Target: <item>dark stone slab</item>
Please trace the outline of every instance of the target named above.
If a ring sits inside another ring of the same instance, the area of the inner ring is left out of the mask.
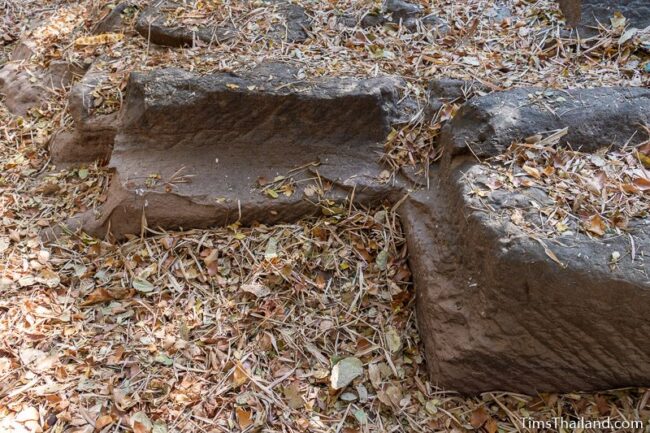
[[[52,138],[50,142],[50,151],[53,163],[60,165],[71,165],[81,163],[90,163],[98,160],[106,162],[110,156],[118,122],[118,113],[103,114],[95,112],[95,89],[108,81],[108,73],[96,67],[91,67],[81,80],[72,87],[69,96],[69,110],[74,122],[73,129],[68,131],[59,131]]]
[[[154,44],[173,47],[192,46],[198,41],[208,44],[224,42],[237,36],[237,29],[227,23],[216,23],[192,27],[177,25],[167,19],[167,14],[180,6],[179,2],[168,0],[156,0],[143,11],[136,22],[136,29],[140,35],[149,40]],[[291,42],[304,42],[308,36],[307,31],[311,26],[311,21],[302,6],[284,1],[269,1],[265,4],[281,17],[283,22],[275,25],[268,36],[275,40]]]
[[[446,25],[439,18],[433,15],[424,16],[424,9],[421,5],[401,0],[385,0],[380,11],[375,10],[371,11],[364,15],[361,21],[361,26],[366,28],[389,23],[393,25],[400,25],[410,31],[414,31],[417,28],[418,22],[430,27],[437,27],[441,33],[447,32]]]
[[[620,12],[626,19],[626,26],[642,29],[650,26],[650,3],[646,0],[559,0],[560,6],[565,16],[568,25],[577,28],[580,33],[585,36],[590,36],[598,34],[598,29],[601,25],[607,27],[611,26],[611,18],[616,12]]]
[[[490,169],[477,163],[472,157],[458,157],[449,166],[432,170],[432,188],[414,193],[401,207],[402,224],[407,235],[411,270],[414,277],[419,332],[424,342],[427,364],[432,382],[441,388],[472,394],[488,391],[503,390],[526,393],[584,391],[650,385],[650,367],[645,361],[650,355],[650,344],[646,336],[650,329],[647,318],[650,313],[650,223],[638,219],[630,228],[630,235],[593,239],[581,234],[541,243],[513,224],[503,210],[507,206],[522,208],[522,213],[532,208],[531,201],[549,200],[542,189],[494,193],[482,198],[472,192],[490,175]],[[622,259],[612,268],[611,259],[613,251],[620,251]],[[630,236],[634,238],[635,258],[630,255]],[[563,267],[550,257],[547,248],[562,262]],[[488,211],[483,203],[487,199],[495,211]]]
[[[122,2],[109,9],[102,18],[98,20],[92,30],[93,34],[98,34],[118,32],[122,30],[122,25],[124,24],[123,15],[131,10],[132,11],[136,11],[136,6],[128,2]]]
[[[568,134],[562,138],[561,144],[570,144],[574,150],[593,151],[601,147],[620,146],[628,142],[635,144],[647,138],[640,125],[650,123],[650,88],[610,88],[578,89],[563,91],[544,90],[536,88],[519,88],[470,99],[443,129],[440,140],[447,153],[456,154],[472,151],[479,158],[493,156],[502,152],[513,142],[540,133],[569,127]]]
[[[290,68],[275,65],[260,68],[249,74],[220,74],[201,76],[178,70],[161,70],[145,74],[132,73],[110,163],[115,172],[111,184],[108,201],[98,215],[88,214],[71,224],[82,224],[87,232],[102,236],[109,230],[118,237],[139,233],[144,216],[149,227],[176,228],[207,227],[240,221],[246,225],[256,221],[270,224],[292,220],[320,212],[320,207],[302,193],[302,188],[289,195],[280,194],[274,198],[263,192],[258,184],[258,177],[271,180],[302,166],[295,178],[321,179],[334,185],[327,197],[342,199],[354,189],[356,201],[365,202],[390,197],[396,190],[394,186],[377,183],[382,168],[378,153],[393,121],[399,80],[387,77],[363,80],[342,78],[297,81],[290,76]]]

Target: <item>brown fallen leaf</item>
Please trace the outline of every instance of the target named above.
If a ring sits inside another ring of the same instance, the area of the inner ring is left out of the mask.
[[[484,426],[485,430],[489,433],[496,433],[498,430],[498,425],[496,421],[494,419],[490,417],[487,421]]]
[[[245,429],[253,423],[252,416],[252,411],[247,410],[241,407],[236,407],[236,415],[239,426],[243,430]]]
[[[133,296],[133,291],[128,289],[114,289],[98,288],[91,292],[80,305],[83,306],[88,306],[108,301],[127,298]]]
[[[536,237],[532,238],[537,241],[543,248],[544,250],[546,255],[552,260],[563,268],[566,267],[566,266],[546,244],[540,239]]]
[[[586,230],[598,236],[604,236],[606,229],[606,225],[602,218],[597,213],[584,222],[584,226]]]
[[[540,179],[541,177],[541,175],[538,169],[535,168],[527,165],[524,165],[522,168],[527,174],[536,179]]]
[[[472,411],[470,420],[470,424],[476,429],[478,429],[484,425],[488,420],[489,416],[484,406],[480,406]]]
[[[115,421],[112,415],[106,414],[108,415],[103,415],[99,416],[95,422],[95,429],[96,431],[100,431],[105,427],[111,424]]]
[[[287,401],[288,406],[293,409],[301,409],[304,405],[304,401],[300,392],[300,387],[298,382],[293,382],[292,384],[284,388],[284,395]]]
[[[650,190],[650,179],[644,178],[635,178],[633,181],[635,187],[639,190],[644,192]]]
[[[232,382],[235,387],[238,387],[246,383],[249,379],[249,377],[244,366],[239,362],[237,360],[235,367],[232,378]]]
[[[138,412],[131,417],[132,428],[134,433],[149,433],[152,431],[153,427],[152,423],[148,416],[143,412]]]
[[[628,183],[626,183],[621,185],[621,188],[624,192],[632,194],[636,194],[640,192],[640,191],[634,184]]]

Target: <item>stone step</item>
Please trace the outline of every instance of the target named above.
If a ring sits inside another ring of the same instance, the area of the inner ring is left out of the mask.
[[[340,200],[354,189],[357,201],[376,200],[395,189],[378,181],[383,168],[379,161],[383,143],[390,129],[395,113],[400,81],[389,77],[362,80],[340,78],[301,82],[279,65],[245,75],[219,74],[200,76],[180,70],[159,70],[148,73],[135,73],[131,76],[110,162],[114,172],[107,202],[98,215],[86,215],[82,218],[85,231],[101,236],[108,230],[117,237],[140,232],[143,219],[150,228],[190,228],[229,224],[238,221],[247,225],[256,221],[269,224],[294,220],[320,211],[316,197],[310,200],[306,193],[323,190],[323,197]],[[265,183],[290,174],[293,182],[278,193],[264,191]]]
[[[384,140],[404,108],[398,104],[401,81],[390,77],[366,79],[337,78],[299,79],[293,70],[275,63],[247,73],[200,76],[177,69],[131,74],[109,164],[114,170],[107,201],[96,213],[88,212],[69,224],[96,236],[140,234],[143,227],[153,229],[203,228],[237,222],[275,224],[321,213],[345,212],[342,203],[370,206],[384,200],[397,206],[407,238],[416,294],[417,317],[432,380],[438,386],[470,394],[501,389],[527,393],[584,390],[650,385],[650,369],[644,361],[650,353],[648,340],[650,304],[650,225],[647,218],[632,219],[624,232],[596,239],[580,232],[555,239],[544,239],[512,222],[509,212],[514,209],[535,222],[537,207],[552,204],[549,189],[526,187],[512,190],[487,188],[496,168],[479,161],[502,153],[511,144],[532,135],[568,128],[558,145],[593,153],[603,146],[616,150],[642,142],[646,137],[643,125],[650,110],[650,90],[622,88],[551,91],[528,88],[486,94],[455,91],[467,87],[459,82],[431,87],[433,103],[469,100],[443,129],[439,144],[445,152],[442,162],[431,167],[429,182],[404,181],[399,175],[387,182],[380,157]],[[611,262],[614,251],[620,254],[613,268]]]
[[[650,385],[650,366],[645,361],[650,355],[650,320],[650,222],[647,216],[631,219],[627,228],[596,239],[580,232],[551,239],[514,224],[511,215],[514,210],[528,221],[536,222],[540,214],[539,207],[554,206],[551,188],[523,187],[516,189],[492,188],[495,169],[477,159],[499,154],[511,144],[536,133],[567,127],[569,131],[560,142],[590,153],[602,147],[615,149],[648,139],[642,126],[650,110],[650,90],[614,88],[547,93],[545,103],[531,101],[527,95],[537,95],[537,89],[520,89],[471,98],[446,127],[441,137],[446,156],[440,166],[432,167],[431,189],[414,192],[399,210],[408,241],[409,261],[417,294],[416,305],[420,334],[425,346],[427,363],[432,381],[438,386],[470,394],[498,390],[528,393],[591,390]],[[634,199],[647,200],[643,192]]]

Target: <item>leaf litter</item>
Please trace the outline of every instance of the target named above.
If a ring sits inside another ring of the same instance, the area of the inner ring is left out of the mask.
[[[60,91],[24,117],[11,116],[0,103],[0,292],[0,431],[12,432],[322,431],[326,432],[523,431],[522,418],[582,417],[649,420],[648,390],[634,388],[591,394],[543,394],[534,397],[494,392],[470,399],[438,388],[426,377],[423,348],[416,331],[406,247],[396,216],[388,209],[339,211],[291,225],[163,233],[118,244],[94,240],[83,235],[63,237],[55,246],[42,246],[37,231],[79,212],[98,207],[106,198],[109,171],[96,165],[62,171],[48,163],[46,145],[53,132],[73,125],[66,108],[66,93]],[[348,1],[308,3],[313,25],[305,44],[289,44],[266,37],[280,18],[261,2],[186,2],[167,19],[189,25],[225,21],[238,27],[237,37],[225,43],[179,49],[158,48],[132,32],[137,12],[127,16],[122,31],[94,37],[89,30],[104,8],[102,2],[25,1],[0,3],[5,34],[0,41],[0,65],[22,36],[35,42],[30,67],[43,67],[57,59],[103,68],[111,78],[96,88],[96,114],[108,114],[119,110],[129,71],[174,66],[205,73],[249,68],[265,59],[300,63],[299,77],[399,74],[408,81],[403,91],[417,101],[416,116],[389,135],[383,159],[394,171],[406,166],[427,165],[441,156],[434,143],[441,126],[459,109],[456,102],[445,104],[429,123],[422,118],[429,79],[442,76],[474,80],[493,90],[526,85],[554,86],[649,85],[647,39],[643,31],[624,30],[619,16],[596,37],[575,43],[561,33],[561,15],[551,1],[505,1],[511,13],[502,22],[491,19],[494,1],[424,2],[425,14],[437,16],[451,31],[419,25],[414,33],[392,24],[363,29],[359,24],[363,15],[380,3]],[[647,166],[646,147],[590,156],[558,149],[523,152],[515,145],[498,163],[508,189],[529,187],[510,183],[509,170],[524,174],[530,184],[561,186],[555,195],[557,212],[543,232],[550,235],[574,228],[597,238],[647,211],[646,184],[635,171]],[[290,178],[275,181],[263,190],[269,196],[294,193]],[[601,182],[613,206],[602,207],[584,178]],[[560,154],[569,178],[544,171]],[[576,187],[586,198],[575,208]],[[132,2],[140,10],[146,2]],[[345,16],[357,25],[344,24]]]
[[[636,146],[625,146],[619,149],[603,149],[595,154],[571,150],[570,146],[559,146],[559,139],[567,133],[565,129],[551,134],[545,138],[540,134],[529,138],[522,143],[514,143],[502,154],[485,161],[484,176],[480,182],[482,186],[474,185],[473,193],[483,197],[494,191],[513,192],[529,189],[541,190],[549,200],[544,202],[530,201],[530,211],[539,218],[531,218],[519,207],[502,207],[501,210],[509,221],[536,237],[551,238],[560,236],[569,237],[579,233],[596,238],[620,235],[630,230],[635,224],[644,223],[650,213],[650,173],[644,159],[650,152],[650,139]]]

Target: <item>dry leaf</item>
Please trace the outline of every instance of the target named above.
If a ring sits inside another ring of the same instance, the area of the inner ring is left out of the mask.
[[[489,418],[489,416],[484,406],[480,406],[472,411],[470,420],[470,424],[476,429],[480,428],[486,423]]]
[[[484,428],[487,432],[488,433],[497,433],[498,429],[498,425],[496,421],[492,418],[490,417],[487,421],[484,426]]]
[[[81,306],[88,306],[112,300],[114,299],[112,293],[107,290],[108,289],[103,288],[99,288],[90,293],[84,300],[81,304]]]
[[[253,423],[252,416],[252,411],[247,410],[241,407],[236,407],[236,415],[239,426],[243,431],[245,429]]]
[[[650,190],[650,180],[646,178],[635,178],[633,181],[634,185],[639,191],[643,191],[644,192]]]
[[[300,386],[298,382],[293,382],[292,384],[284,388],[284,395],[287,401],[288,406],[293,409],[301,409],[304,405],[304,401],[302,396],[300,392]]]
[[[258,283],[252,283],[248,284],[245,284],[240,287],[245,292],[253,294],[257,298],[265,297],[271,294],[271,290],[266,286],[262,284]]]
[[[535,168],[527,165],[524,165],[522,168],[527,174],[536,179],[540,179],[541,177],[541,175],[538,169]]]
[[[40,419],[38,411],[35,407],[31,406],[26,407],[17,414],[15,419],[17,422],[24,423],[28,421],[37,421]]]
[[[232,382],[235,387],[238,387],[246,383],[249,379],[247,372],[243,365],[237,360],[234,370],[232,378]]]
[[[80,37],[75,40],[75,46],[91,46],[100,45],[113,44],[120,41],[124,39],[124,34],[120,33],[106,33],[97,35],[90,36]]]
[[[389,349],[391,353],[397,353],[401,348],[401,340],[399,335],[394,327],[389,327],[386,333],[386,341]]]
[[[344,388],[350,384],[353,380],[363,374],[363,364],[358,358],[352,357],[348,357],[338,362],[332,369],[330,379],[331,387],[336,390],[339,389]]]
[[[138,412],[131,416],[131,425],[134,433],[151,433],[152,429],[153,429],[153,425],[148,416],[143,412]]]
[[[584,222],[584,226],[586,230],[598,236],[604,236],[606,229],[606,225],[602,218],[597,213]]]
[[[381,375],[381,371],[379,367],[376,363],[375,363],[368,365],[369,377],[372,384],[375,389],[380,389],[381,384],[382,382]]]
[[[102,415],[97,418],[97,419],[95,423],[95,429],[96,431],[100,431],[105,427],[113,423],[114,419],[112,415]]]

